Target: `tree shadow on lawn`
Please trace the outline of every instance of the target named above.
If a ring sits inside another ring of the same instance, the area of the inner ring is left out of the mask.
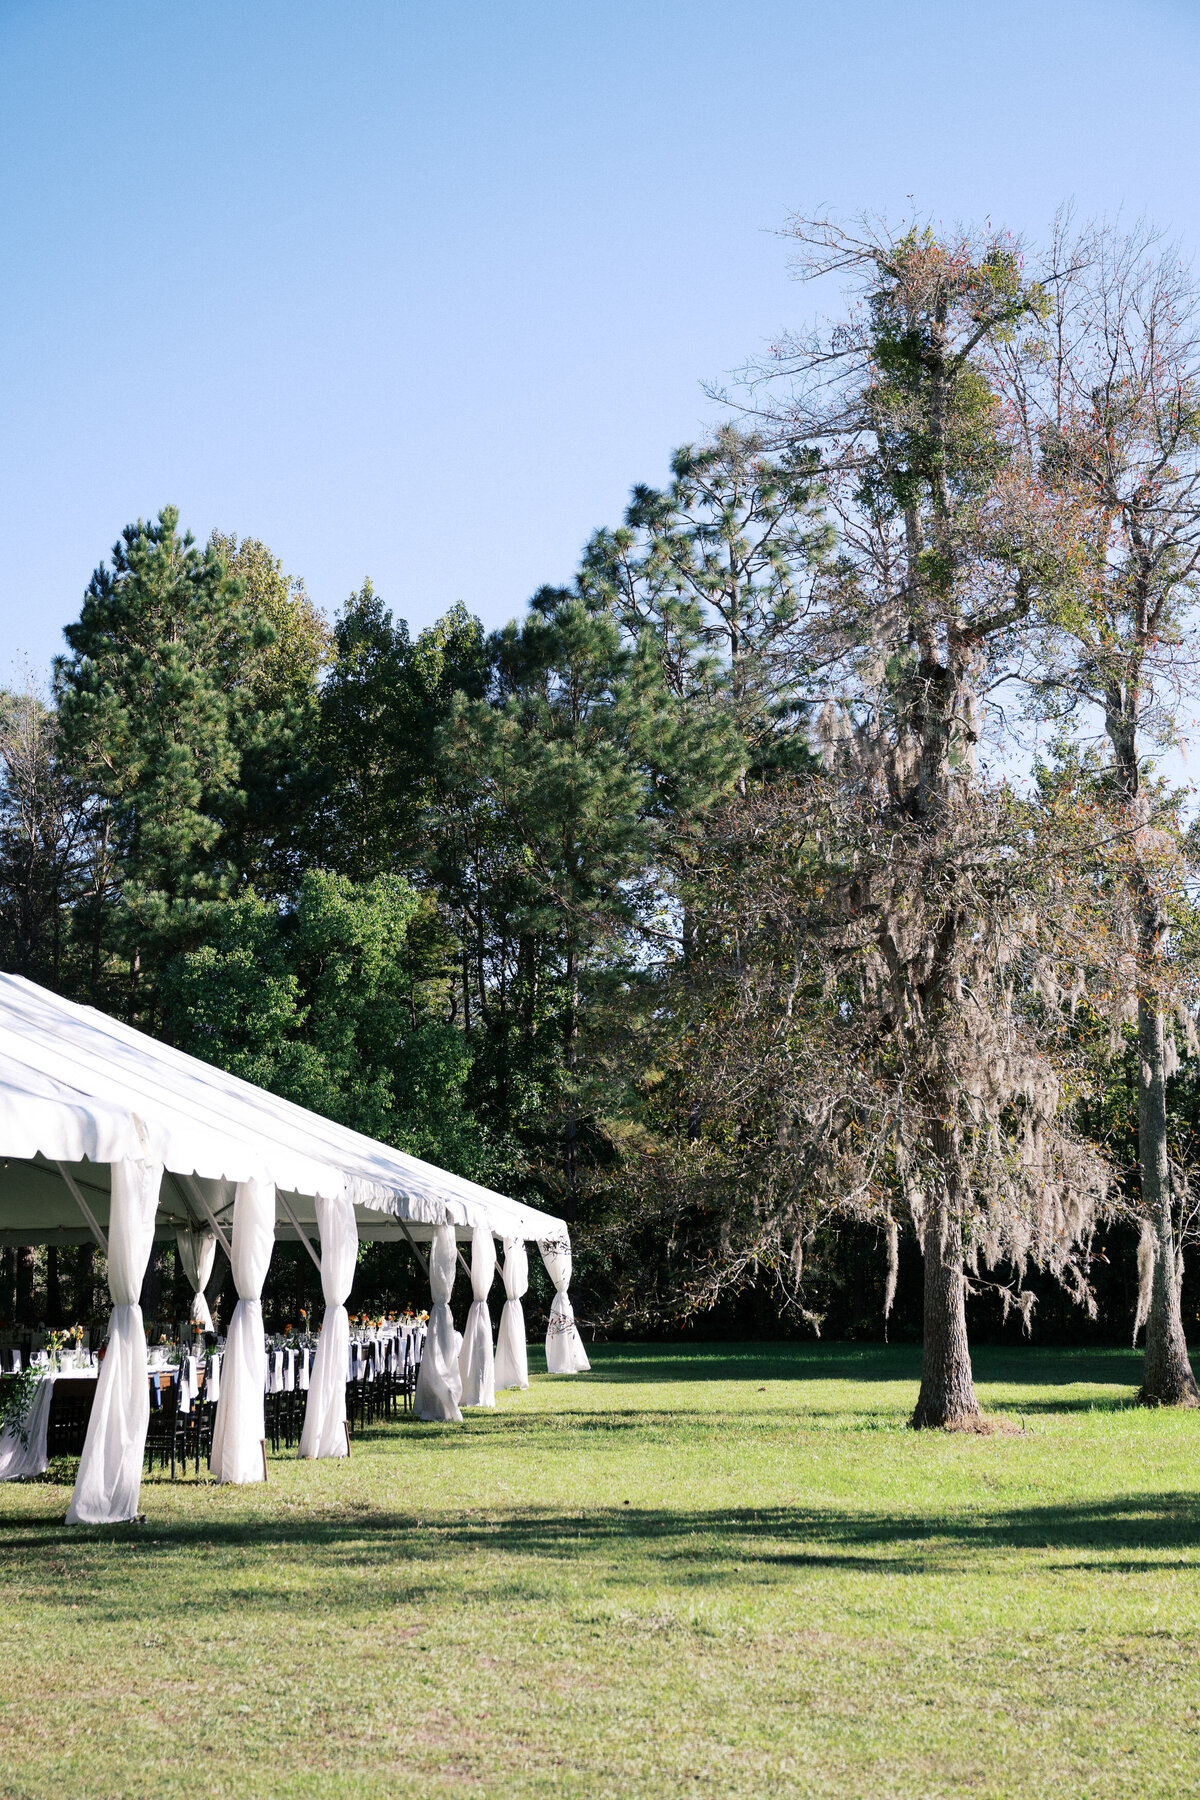
[[[673,1346],[605,1344],[590,1346],[591,1374],[569,1378],[586,1384],[637,1384],[641,1383],[842,1381],[871,1383],[920,1382],[921,1346],[824,1342],[725,1346],[701,1343]],[[971,1352],[976,1383],[1031,1386],[1108,1385],[1135,1388],[1141,1384],[1142,1352],[1115,1348],[1042,1348],[1033,1344],[981,1346]]]
[[[878,1382],[920,1379],[921,1348],[835,1344],[802,1344],[725,1346],[706,1344],[671,1346],[605,1344],[587,1347],[592,1363],[591,1373],[569,1379],[587,1384],[686,1384],[694,1382],[763,1382],[839,1380]]]
[[[944,1433],[909,1433],[909,1406],[871,1410],[815,1404],[764,1404],[745,1412],[734,1407],[606,1408],[602,1411],[561,1409],[553,1414],[467,1414],[462,1425],[369,1425],[353,1434],[353,1449],[364,1454],[437,1442],[441,1454],[472,1456],[487,1442],[514,1455],[565,1451],[573,1438],[581,1451],[634,1437],[646,1445],[693,1444],[711,1441],[723,1444],[738,1436],[755,1441],[791,1441],[799,1431],[844,1439],[883,1435],[933,1447],[948,1442]],[[1018,1422],[1035,1418],[1093,1412],[1103,1414],[1130,1412],[1139,1420],[1149,1416],[1129,1391],[1114,1395],[1062,1397],[1024,1395],[1000,1401],[985,1396],[985,1415],[1003,1421],[1004,1436],[1019,1437]],[[144,1485],[172,1485],[164,1475],[144,1478]]]
[[[29,1575],[31,1559],[51,1555],[56,1579],[44,1601],[69,1606],[80,1597],[59,1559],[111,1543],[138,1553],[101,1572],[89,1561],[87,1585],[104,1590],[104,1604],[127,1606],[131,1616],[145,1617],[152,1569],[176,1555],[205,1550],[214,1576],[213,1553],[257,1551],[281,1576],[299,1563],[323,1584],[321,1606],[412,1605],[445,1590],[447,1553],[486,1555],[489,1579],[456,1589],[455,1604],[492,1603],[500,1596],[529,1600],[539,1591],[539,1575],[549,1582],[576,1566],[617,1586],[674,1585],[684,1590],[774,1582],[806,1569],[890,1575],[968,1576],[986,1570],[986,1557],[1033,1551],[1083,1552],[1056,1566],[1097,1573],[1175,1567],[1200,1544],[1200,1495],[1177,1491],[1116,1496],[1091,1502],[919,1515],[796,1505],[738,1509],[714,1508],[479,1509],[468,1515],[378,1512],[252,1521],[158,1521],[106,1528],[66,1527],[60,1521],[0,1515],[0,1570]],[[222,1571],[225,1601],[235,1602],[245,1562]],[[254,1607],[291,1606],[295,1599],[255,1587]],[[162,1582],[162,1607],[177,1605],[172,1582]],[[515,1567],[496,1566],[498,1555],[518,1559]],[[360,1578],[371,1570],[369,1596]]]

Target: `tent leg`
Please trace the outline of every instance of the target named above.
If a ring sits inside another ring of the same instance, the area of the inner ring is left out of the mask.
[[[346,1441],[346,1452],[348,1459],[351,1454],[350,1436],[348,1421],[344,1419],[343,1423]]]
[[[268,1481],[267,1461],[265,1444],[265,1440],[260,1440],[260,1444],[262,1456],[263,1474],[264,1483]]]

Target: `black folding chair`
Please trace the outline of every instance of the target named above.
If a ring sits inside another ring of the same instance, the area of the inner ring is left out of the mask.
[[[47,1426],[47,1456],[81,1455],[97,1385],[93,1380],[68,1380],[55,1382]]]
[[[145,1447],[146,1465],[148,1472],[153,1470],[156,1458],[160,1469],[170,1465],[171,1475],[175,1477],[177,1460],[182,1459],[185,1416],[178,1409],[178,1384],[170,1373],[150,1374],[150,1418]]]

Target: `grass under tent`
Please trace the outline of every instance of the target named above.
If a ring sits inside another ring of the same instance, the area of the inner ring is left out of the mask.
[[[822,1800],[942,1796],[1179,1796],[1200,1791],[1200,1415],[1137,1408],[1140,1358],[1131,1352],[982,1348],[974,1359],[982,1404],[1010,1429],[987,1436],[909,1432],[920,1354],[907,1346],[596,1346],[590,1377],[548,1379],[453,1428],[400,1423],[359,1436],[348,1465],[272,1459],[267,1487],[218,1489],[205,1478],[146,1480],[144,1525],[84,1529],[63,1524],[73,1466],[0,1491],[0,1795],[28,1800],[427,1796],[822,1796]]]

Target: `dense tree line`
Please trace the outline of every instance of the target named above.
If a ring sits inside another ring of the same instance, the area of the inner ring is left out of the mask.
[[[92,579],[47,693],[6,695],[0,720],[0,953],[4,965],[311,1107],[567,1216],[577,1240],[580,1313],[607,1330],[824,1328],[923,1337],[925,1360],[917,1423],[953,1423],[975,1415],[967,1330],[1147,1331],[1146,1397],[1191,1400],[1185,1248],[1193,1233],[1195,928],[1186,809],[1152,761],[1177,739],[1194,667],[1190,616],[1200,555],[1200,388],[1191,281],[1149,236],[1060,228],[1036,259],[1004,237],[846,230],[822,220],[795,223],[807,273],[847,279],[852,303],[833,328],[780,346],[750,374],[711,442],[678,450],[663,488],[636,487],[622,523],[594,534],[569,587],[540,589],[522,619],[491,635],[460,605],[414,637],[366,581],[329,625],[263,543],[219,535],[197,547],[171,508],[129,527]],[[56,1313],[93,1304],[92,1254],[4,1254],[0,1308]],[[367,1250],[355,1292],[364,1305],[417,1294],[403,1257]],[[309,1267],[281,1252],[267,1298],[282,1318],[314,1295]]]

